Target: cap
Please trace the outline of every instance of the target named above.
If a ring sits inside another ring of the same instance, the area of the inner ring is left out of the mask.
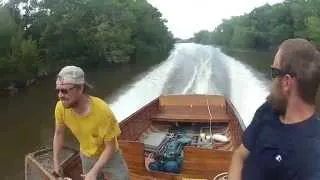
[[[92,88],[92,86],[86,82],[85,78],[85,74],[83,70],[79,67],[75,66],[64,66],[60,71],[57,76],[56,84],[62,85],[65,84],[69,84],[84,85],[89,86],[87,87]]]

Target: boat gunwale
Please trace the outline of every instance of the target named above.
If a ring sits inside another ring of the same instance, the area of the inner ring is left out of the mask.
[[[238,121],[242,130],[244,131],[246,128],[245,124],[241,116],[240,115],[240,114],[237,110],[233,103],[232,103],[230,99],[226,98],[225,99],[229,107],[231,107],[232,111],[236,117],[236,118]]]
[[[142,112],[148,107],[151,105],[156,104],[158,101],[159,103],[159,97],[155,98],[151,101],[145,105],[140,108],[136,111],[127,117],[122,120],[120,120],[119,125],[120,127],[128,124],[130,120],[134,119],[136,115]]]

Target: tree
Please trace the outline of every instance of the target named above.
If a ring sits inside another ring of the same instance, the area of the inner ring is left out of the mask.
[[[319,20],[320,16],[320,0],[286,0],[285,2],[272,5],[267,4],[253,9],[250,13],[239,16],[236,16],[224,21],[219,25],[215,29],[211,34],[212,40],[212,44],[241,48],[272,49],[277,46],[284,40],[289,38],[298,37],[306,38],[311,40],[318,45],[320,44],[319,32],[320,22]],[[210,43],[205,39],[200,39],[198,38],[196,42],[206,44]]]
[[[208,31],[204,30],[194,34],[194,38],[193,41],[197,43],[210,44],[212,43],[212,34]]]
[[[2,17],[0,20],[0,36],[2,40],[0,44],[1,48],[0,57],[0,85],[5,86],[12,82],[16,81],[22,81],[30,79],[38,73],[38,69],[40,64],[40,60],[38,52],[37,43],[30,38],[26,39],[22,36],[24,36],[22,27],[16,23],[14,18],[10,15],[10,11],[4,8],[0,8],[0,17]]]
[[[319,30],[320,24],[320,18],[315,16],[311,16],[306,19],[306,29],[307,27],[306,32],[307,36],[313,41],[319,44],[318,45],[320,44],[320,28]]]
[[[0,85],[10,81],[25,80],[35,77],[41,72],[54,72],[62,66],[70,64],[80,65],[84,67],[95,66],[98,64],[121,63],[132,63],[155,62],[166,59],[174,43],[173,35],[165,25],[166,21],[158,10],[152,6],[145,0],[109,0],[105,1],[97,0],[69,0],[65,1],[57,0],[10,0],[0,8],[0,35],[1,39],[0,46],[0,64],[1,74]]]
[[[233,35],[231,40],[230,43],[231,46],[234,47],[250,48],[254,48],[255,44],[255,40],[256,36],[254,31],[253,31],[249,28],[245,27],[242,27],[238,26],[239,27],[235,27]]]

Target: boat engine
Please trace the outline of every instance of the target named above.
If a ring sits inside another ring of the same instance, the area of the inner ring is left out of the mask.
[[[191,143],[192,139],[188,136],[184,134],[180,133],[178,133],[167,137],[165,141],[160,146],[158,150],[155,155],[155,162],[149,164],[149,168],[152,170],[157,171],[161,171],[175,173],[180,173],[180,169],[183,159],[183,149],[186,145]]]

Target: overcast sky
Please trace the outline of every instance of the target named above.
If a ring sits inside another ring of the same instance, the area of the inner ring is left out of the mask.
[[[272,4],[278,3],[284,0],[149,0],[147,1],[157,8],[168,21],[167,25],[170,31],[172,31],[175,37],[183,38],[183,39],[187,38],[192,37],[194,33],[204,29],[212,31],[214,28],[222,22],[222,19],[226,19],[231,17],[243,14],[252,10],[256,7],[263,5],[267,3]]]

